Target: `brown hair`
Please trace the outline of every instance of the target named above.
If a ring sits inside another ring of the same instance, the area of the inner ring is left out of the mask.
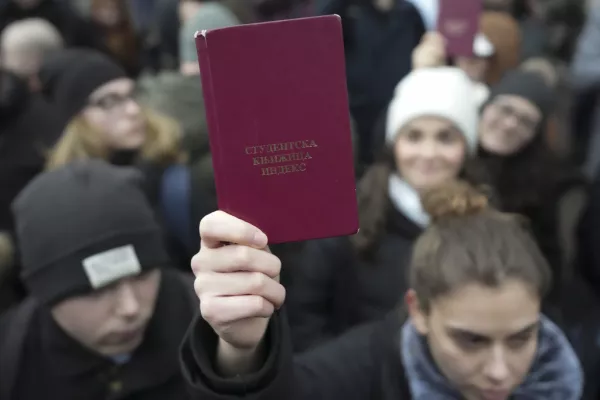
[[[97,131],[87,123],[80,113],[69,123],[60,139],[51,150],[46,167],[48,169],[54,169],[73,161],[94,158],[108,159],[110,156],[109,152]],[[180,148],[181,134],[179,126],[176,121],[152,110],[144,109],[144,113],[147,125],[147,138],[141,150],[141,158],[162,165],[167,165],[185,161],[185,155]]]
[[[485,83],[491,86],[499,82],[503,75],[509,70],[515,68],[519,65],[521,46],[521,30],[517,21],[507,13],[494,11],[487,11],[481,14],[480,23],[480,30],[494,46],[495,52],[491,59],[491,63],[486,75]]]
[[[138,73],[141,67],[141,43],[137,36],[134,24],[127,2],[120,0],[92,0],[90,8],[90,14],[95,23],[102,29],[104,44],[112,57],[126,69],[128,74],[134,76]],[[104,7],[114,7],[119,17],[118,22],[112,26],[103,25],[96,16]]]
[[[410,270],[411,288],[415,291],[421,306],[426,311],[433,299],[444,295],[469,282],[476,282],[491,287],[497,287],[508,279],[517,279],[525,283],[542,298],[547,294],[551,286],[551,272],[547,262],[519,216],[499,212],[490,206],[486,196],[465,181],[457,181],[434,190],[423,197],[423,206],[432,218],[432,223],[420,236],[414,246]]]
[[[371,256],[376,248],[377,244],[386,231],[385,226],[391,205],[388,193],[388,177],[396,171],[393,149],[386,145],[377,162],[370,166],[357,184],[357,195],[360,229],[358,233],[349,238],[359,256],[367,258]],[[486,170],[478,158],[467,155],[460,176],[467,181],[478,186],[486,185],[489,181]]]

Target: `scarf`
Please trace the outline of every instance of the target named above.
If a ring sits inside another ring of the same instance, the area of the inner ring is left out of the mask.
[[[405,181],[396,174],[390,174],[388,181],[388,193],[391,201],[395,208],[418,226],[423,228],[429,225],[430,219],[429,215],[424,210],[418,192]]]
[[[563,333],[557,326],[546,317],[542,315],[537,352],[534,361],[526,378],[515,390],[510,397],[514,400],[579,400],[582,394],[583,382],[583,374],[578,359]],[[402,359],[412,396],[416,400],[457,400],[463,398],[460,394],[439,371],[431,358],[425,338],[418,333],[410,321],[407,321],[401,329],[401,339]]]

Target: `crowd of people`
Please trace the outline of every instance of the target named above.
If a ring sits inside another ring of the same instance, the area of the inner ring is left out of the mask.
[[[485,0],[471,57],[450,55],[436,23],[440,0],[0,0],[0,400],[83,399],[303,400],[307,399],[390,400],[553,400],[600,399],[600,232],[600,29],[600,4],[592,0]],[[329,14],[340,14],[342,22],[360,227],[356,235],[273,245],[260,229],[218,209],[194,32],[252,23]]]

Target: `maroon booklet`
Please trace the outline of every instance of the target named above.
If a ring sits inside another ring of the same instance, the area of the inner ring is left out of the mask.
[[[358,230],[357,206],[341,22],[340,18],[334,15],[245,25],[195,33],[207,116],[219,208],[255,225],[267,234],[270,244],[353,234]]]
[[[482,12],[483,4],[482,0],[444,0],[439,2],[440,5],[437,28],[447,41],[446,50],[449,56],[465,56],[469,57],[473,56],[473,46],[475,37],[479,30],[480,16]]]

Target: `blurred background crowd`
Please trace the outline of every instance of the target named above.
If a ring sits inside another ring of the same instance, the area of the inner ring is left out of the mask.
[[[133,167],[140,175],[139,185],[158,225],[165,250],[158,255],[147,245],[151,261],[189,275],[189,259],[198,251],[200,218],[217,209],[211,158],[194,31],[316,15],[339,14],[342,18],[361,230],[356,236],[277,245],[271,250],[282,259],[294,347],[301,352],[360,323],[380,318],[400,302],[407,287],[405,270],[414,241],[429,221],[417,194],[456,176],[487,187],[500,210],[525,215],[535,238],[552,269],[555,282],[544,309],[564,330],[580,357],[587,376],[600,371],[600,126],[600,3],[594,0],[481,0],[485,3],[471,57],[448,57],[443,40],[435,31],[439,5],[437,0],[0,0],[0,310],[5,311],[33,296],[52,306],[76,293],[70,286],[69,259],[93,242],[83,225],[104,225],[103,209],[121,209],[120,225],[135,224],[136,203],[125,204],[114,195],[127,196],[127,189],[109,183],[95,190],[95,201],[81,187],[104,184],[101,179],[67,174],[23,192],[30,182],[81,160],[101,160],[118,167]],[[429,178],[413,167],[410,150],[433,161]],[[422,155],[418,143],[432,143],[442,154]],[[598,398],[597,379],[590,379],[585,391]],[[397,147],[396,134],[408,126],[409,132],[398,139],[416,147]],[[414,123],[419,115],[438,116],[438,120]],[[475,103],[462,101],[475,93]]]

